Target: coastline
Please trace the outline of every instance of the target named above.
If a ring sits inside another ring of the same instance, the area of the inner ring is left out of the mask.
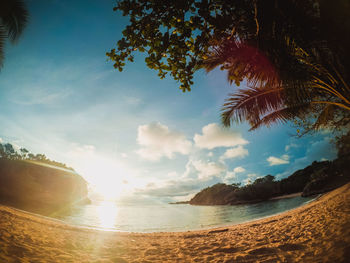
[[[239,200],[241,201],[236,201],[233,203],[220,205],[210,204],[199,204],[193,203],[191,204],[190,201],[173,202],[168,204],[174,205],[181,204],[187,204],[191,205],[196,206],[234,206],[239,205],[254,204],[269,201],[273,201],[283,199],[292,198],[302,196],[302,192],[299,192],[290,194],[282,195],[281,195],[269,198],[270,199],[259,199],[247,201]]]
[[[297,192],[299,193],[295,193],[284,195],[273,197],[267,200],[277,200],[296,197],[302,196],[302,192]]]
[[[77,227],[0,205],[0,262],[123,262],[242,262],[345,262],[350,256],[350,197],[350,184],[347,184],[305,205],[280,214],[236,225],[204,230],[180,232],[144,233],[110,232]]]

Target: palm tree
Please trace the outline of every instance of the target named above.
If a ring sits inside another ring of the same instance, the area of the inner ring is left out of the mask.
[[[225,126],[229,126],[233,122],[248,121],[253,129],[276,122],[284,122],[297,119],[304,121],[311,116],[314,121],[311,128],[317,129],[327,124],[339,122],[339,116],[343,116],[349,122],[350,108],[350,89],[348,84],[349,69],[343,66],[349,62],[349,56],[340,57],[334,45],[321,37],[319,25],[321,20],[316,10],[309,12],[310,6],[306,4],[304,13],[299,11],[301,2],[291,0],[279,2],[275,1],[267,1],[275,6],[267,6],[274,11],[268,12],[266,8],[266,1],[255,1],[255,15],[256,33],[222,39],[214,41],[207,57],[204,62],[204,66],[208,72],[218,66],[227,71],[229,83],[234,81],[238,86],[241,81],[245,79],[249,88],[240,90],[230,95],[223,107],[222,121]],[[304,24],[307,20],[309,25],[305,30],[300,21]],[[254,23],[252,19],[246,22]],[[278,8],[277,3],[281,4]]]
[[[235,81],[237,85],[241,80],[246,79],[249,88],[241,89],[230,95],[223,106],[222,123],[226,126],[230,126],[231,122],[249,121],[252,131],[262,125],[268,126],[275,122],[284,122],[298,118],[303,120],[312,113],[315,120],[312,129],[317,129],[325,125],[337,115],[339,116],[339,110],[345,110],[350,115],[350,87],[333,64],[322,65],[316,61],[320,58],[315,54],[311,54],[297,47],[294,42],[287,43],[290,49],[290,55],[299,69],[291,69],[293,73],[302,71],[303,75],[283,73],[281,78],[277,71],[265,56],[259,51],[240,42],[228,40],[224,44],[214,47],[205,62],[205,67],[209,71],[219,65],[227,70],[229,83]]]
[[[22,0],[1,0],[0,3],[0,68],[3,64],[4,60],[4,49],[7,38],[13,43],[16,43],[22,33],[24,29],[27,24],[29,15],[26,6]]]

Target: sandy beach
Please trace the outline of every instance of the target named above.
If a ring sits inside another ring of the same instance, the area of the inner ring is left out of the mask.
[[[302,207],[271,217],[224,228],[176,233],[132,233],[110,232],[75,227],[56,221],[30,214],[4,206],[0,206],[0,262],[109,262],[119,263],[132,262],[269,262],[350,262],[350,183]]]

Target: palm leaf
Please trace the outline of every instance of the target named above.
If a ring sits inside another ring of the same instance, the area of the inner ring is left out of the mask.
[[[329,119],[330,119],[334,112],[334,109],[335,105],[329,104],[327,104],[323,109],[321,113],[319,115],[316,121],[313,125],[313,129],[318,130],[326,125],[327,125]]]
[[[227,71],[227,79],[231,84],[234,80],[237,84],[244,79],[248,80],[248,85],[253,86],[268,84],[270,85],[274,85],[279,82],[278,74],[266,56],[254,46],[251,46],[239,40],[229,38],[231,39],[225,39],[220,42],[215,42],[215,46],[212,46],[207,59],[203,60],[203,65],[207,72],[211,71],[218,66],[221,66],[221,69]]]
[[[2,67],[4,60],[4,49],[6,41],[7,35],[5,31],[3,26],[0,25],[0,68]]]
[[[8,37],[12,42],[16,42],[27,24],[29,16],[27,9],[23,1],[19,0],[6,0],[1,2],[1,7],[2,9],[7,11],[1,14],[1,20],[2,24],[7,32],[8,32]]]
[[[304,104],[296,105],[291,107],[287,107],[276,110],[266,115],[262,118],[254,123],[251,123],[251,126],[250,131],[254,130],[262,126],[263,125],[268,127],[272,124],[277,123],[285,123],[304,113],[306,109],[310,107],[310,104],[306,103]]]
[[[226,126],[230,126],[231,121],[236,122],[241,122],[244,120],[249,120],[253,122],[257,119],[260,119],[260,116],[265,114],[270,111],[275,110],[281,107],[284,103],[281,92],[282,88],[269,89],[265,86],[261,87],[258,87],[238,90],[238,92],[233,94],[229,94],[229,97],[226,101],[222,108],[222,123]]]

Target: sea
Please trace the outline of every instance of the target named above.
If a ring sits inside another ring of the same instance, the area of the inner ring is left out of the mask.
[[[305,197],[297,197],[267,201],[253,204],[225,206],[195,206],[187,204],[156,204],[144,205],[146,204],[125,205],[112,201],[93,200],[91,204],[83,205],[76,205],[67,210],[59,212],[51,216],[62,221],[75,225],[109,231],[138,232],[171,232],[195,230],[206,229],[242,223],[270,216],[284,212],[306,204],[312,201],[315,197]]]

